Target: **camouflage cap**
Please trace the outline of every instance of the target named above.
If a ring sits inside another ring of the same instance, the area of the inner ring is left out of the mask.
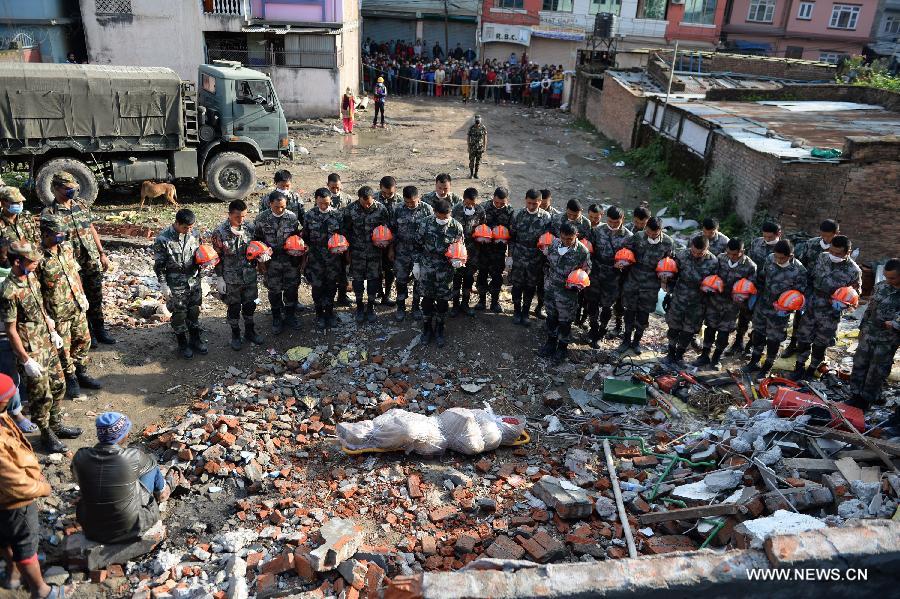
[[[12,243],[8,247],[8,253],[32,261],[39,261],[41,258],[41,254],[29,242],[23,241],[17,241]]]
[[[61,186],[78,186],[78,183],[74,176],[67,172],[63,171],[59,171],[53,175],[51,182],[52,186],[58,187]]]
[[[25,199],[21,192],[18,188],[9,186],[0,187],[0,200],[9,203],[24,203]]]
[[[67,232],[68,230],[64,222],[49,214],[43,214],[40,219],[40,227],[42,232],[61,233]]]

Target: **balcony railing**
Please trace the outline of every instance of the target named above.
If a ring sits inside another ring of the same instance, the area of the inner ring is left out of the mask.
[[[664,38],[668,24],[666,20],[632,18],[626,17],[614,17],[613,31],[613,35],[626,37],[630,36],[656,38]]]
[[[341,51],[329,51],[325,52],[311,51],[252,51],[240,49],[230,49],[208,48],[207,53],[209,62],[216,60],[227,60],[239,62],[243,65],[252,68],[280,67],[287,68],[310,68],[333,69],[343,65],[343,56]]]
[[[250,10],[248,0],[201,0],[204,13],[216,15],[235,16],[249,16]]]

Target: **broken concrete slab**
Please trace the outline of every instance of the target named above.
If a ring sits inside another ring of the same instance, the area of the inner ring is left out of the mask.
[[[770,516],[746,521],[735,527],[734,534],[737,547],[758,549],[762,548],[767,538],[774,535],[793,534],[816,529],[826,528],[826,524],[820,519],[807,515],[784,510],[779,510]]]
[[[532,488],[532,493],[557,512],[560,517],[566,519],[584,518],[590,515],[593,508],[593,504],[586,491],[565,480],[545,474]]]
[[[310,552],[310,563],[314,571],[323,572],[337,568],[341,563],[355,554],[362,547],[363,537],[363,528],[350,519],[334,518],[324,524],[320,529],[320,533],[325,542],[321,546]]]
[[[153,550],[166,538],[166,527],[159,521],[146,532],[140,540],[131,543],[109,544],[102,544],[90,540],[81,532],[73,534],[66,538],[64,549],[67,558],[70,562],[84,560],[89,571],[102,569],[112,564],[124,564]]]
[[[732,490],[740,484],[743,477],[742,471],[734,470],[720,470],[708,474],[704,477],[703,482],[708,490],[715,492],[720,492]]]
[[[703,480],[698,482],[682,485],[677,487],[672,491],[671,495],[676,498],[685,500],[708,501],[717,498],[718,492],[710,489]]]

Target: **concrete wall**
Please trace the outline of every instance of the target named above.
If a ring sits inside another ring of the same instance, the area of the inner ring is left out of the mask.
[[[573,69],[576,63],[577,53],[577,49],[583,47],[583,42],[577,42],[536,37],[532,35],[531,40],[531,44],[527,52],[529,61],[533,62],[540,66],[552,64],[555,65],[563,65],[565,69]]]
[[[339,115],[339,101],[343,90],[338,70],[270,67],[266,69],[272,80],[288,120],[334,116]]]
[[[836,73],[836,66],[814,61],[773,57],[753,56],[725,53],[711,53],[703,52],[702,57],[702,69],[704,73],[721,72],[728,72],[774,78],[805,81],[833,81]],[[667,64],[671,64],[673,52],[660,50],[659,54]],[[679,51],[679,57],[683,56]]]

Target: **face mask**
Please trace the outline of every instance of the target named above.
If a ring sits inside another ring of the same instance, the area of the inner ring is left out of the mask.
[[[75,188],[68,188],[65,192],[65,197],[69,199],[73,199],[77,196],[78,190]]]
[[[437,218],[435,220],[438,224],[443,226],[448,224],[450,219],[449,218],[445,219],[441,219]]]
[[[275,218],[282,218],[286,212],[286,211],[279,214],[275,214],[274,212],[272,213]]]
[[[437,197],[442,199],[446,198],[449,194],[450,193],[441,194],[440,192],[436,192]]]
[[[323,208],[318,208],[320,212],[327,212],[331,210],[333,206],[329,205],[326,208],[322,209]]]
[[[464,208],[464,213],[466,216],[470,216],[474,215],[476,211],[474,207],[472,208]]]
[[[662,241],[662,237],[661,235],[655,239],[651,238],[648,235],[647,239],[648,243],[652,245],[656,245],[660,243]]]
[[[776,238],[772,241],[764,240],[766,245],[770,245],[768,246],[775,245],[778,241],[780,239]]]
[[[240,235],[242,231],[243,230],[239,227],[235,227],[233,226],[229,228],[234,235]]]
[[[832,254],[829,253],[829,259],[834,263],[840,263],[846,260],[846,257],[836,256]]]
[[[783,264],[776,261],[775,262],[776,265],[781,268],[785,268],[789,266],[791,263],[791,261],[789,260],[784,263]]]
[[[825,250],[829,249],[831,246],[831,244],[825,242],[824,240],[820,239],[820,242],[819,242],[822,249]]]
[[[566,254],[569,250],[569,248],[565,246],[559,246],[557,251],[560,256],[562,256]]]
[[[19,203],[15,203],[8,206],[8,211],[10,214],[17,215],[23,212],[23,204]]]
[[[538,208],[536,208],[533,210],[531,210],[526,208],[526,211],[530,214],[536,214],[538,210]]]
[[[739,261],[733,262],[729,259],[728,262],[729,267],[732,268],[736,268],[739,264],[740,263]]]

